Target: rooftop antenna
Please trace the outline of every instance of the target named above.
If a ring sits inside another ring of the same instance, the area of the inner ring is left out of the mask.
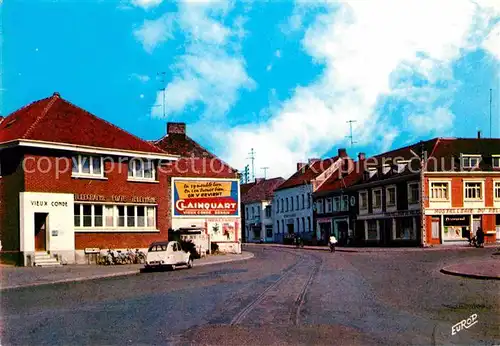
[[[160,82],[162,87],[158,90],[163,92],[163,102],[162,106],[163,112],[163,117],[164,119],[166,114],[165,109],[166,106],[165,95],[166,88],[165,83],[165,78],[166,72],[159,72],[158,71],[157,76],[160,76]]]
[[[353,123],[358,122],[355,120],[350,120],[346,122],[349,123],[350,129],[350,136],[347,136],[345,137],[350,139],[351,146],[352,148],[353,144],[358,143],[353,141],[352,122]]]
[[[254,164],[255,156],[255,152],[253,148],[251,148],[250,156],[249,159],[251,160],[252,170],[252,181],[256,180],[255,179],[255,173]]]
[[[270,168],[268,167],[263,167],[260,169],[264,170],[264,179],[266,179],[267,175],[267,170]]]

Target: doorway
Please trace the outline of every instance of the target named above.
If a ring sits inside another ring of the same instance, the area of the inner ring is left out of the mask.
[[[476,216],[473,216],[472,234],[476,234],[478,228],[481,227],[482,221],[482,217],[477,215],[475,215]]]
[[[35,251],[46,251],[47,228],[48,213],[34,213],[34,225],[35,247]]]
[[[432,218],[432,233],[431,235],[432,239],[438,239],[440,238],[441,230],[441,222],[440,218]]]

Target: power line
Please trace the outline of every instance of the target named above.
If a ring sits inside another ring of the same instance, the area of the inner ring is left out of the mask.
[[[347,136],[345,137],[350,139],[351,147],[354,146],[352,145],[358,142],[353,141],[353,138],[352,123],[358,122],[355,120],[350,120],[346,122],[349,123],[350,129],[350,136]]]

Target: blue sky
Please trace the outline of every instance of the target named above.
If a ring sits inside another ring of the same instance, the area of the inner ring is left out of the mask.
[[[489,137],[489,89],[493,90],[493,137],[500,137],[500,2],[459,0],[389,2],[381,0],[344,2],[183,0],[47,1],[10,0],[2,4],[3,26],[2,84],[1,115],[6,115],[24,105],[58,91],[64,98],[145,139],[156,139],[164,136],[166,121],[185,121],[188,125],[188,134],[240,170],[249,163],[248,154],[253,147],[256,152],[256,176],[263,176],[260,167],[269,167],[268,176],[292,174],[297,161],[334,154],[338,147],[346,147],[351,156],[363,151],[370,155],[435,136],[473,137],[480,128]],[[355,144],[352,148],[346,138],[349,133],[348,120],[356,120],[353,127]],[[165,94],[158,90],[162,85],[158,72],[164,72]],[[166,101],[163,117],[163,97]]]

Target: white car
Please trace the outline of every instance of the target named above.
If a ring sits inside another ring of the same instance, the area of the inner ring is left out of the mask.
[[[171,267],[173,271],[178,266],[183,265],[189,268],[193,268],[193,258],[189,252],[185,252],[177,241],[159,241],[151,244],[147,253],[145,267],[148,268],[157,268],[167,266]]]

